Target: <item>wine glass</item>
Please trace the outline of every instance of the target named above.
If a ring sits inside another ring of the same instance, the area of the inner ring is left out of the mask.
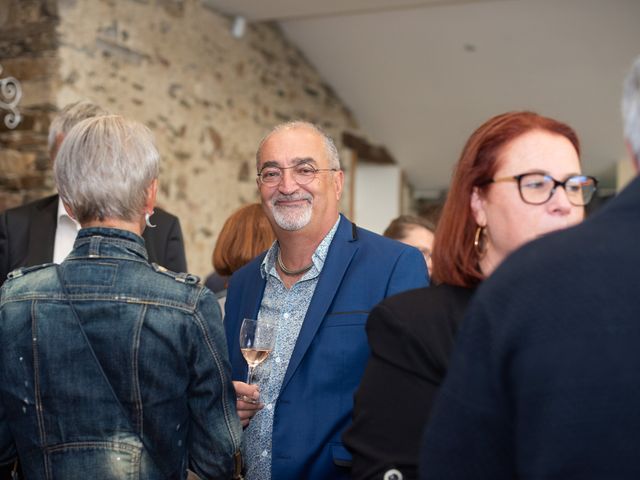
[[[241,352],[247,362],[248,366],[247,384],[251,383],[252,378],[255,367],[261,363],[266,359],[273,349],[275,341],[275,325],[264,321],[258,321],[254,319],[244,318],[240,330],[240,346]]]

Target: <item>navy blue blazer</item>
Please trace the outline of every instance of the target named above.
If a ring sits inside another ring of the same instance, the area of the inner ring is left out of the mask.
[[[342,215],[339,225],[332,242],[291,358],[275,408],[272,442],[272,479],[330,479],[348,478],[351,457],[342,444],[341,435],[351,420],[353,396],[361,378],[369,356],[365,325],[370,310],[387,296],[429,284],[424,258],[417,249],[357,227]],[[245,381],[247,366],[239,347],[239,330],[243,318],[257,318],[266,283],[260,273],[260,265],[266,255],[262,254],[232,276],[228,289],[225,322],[233,379]]]

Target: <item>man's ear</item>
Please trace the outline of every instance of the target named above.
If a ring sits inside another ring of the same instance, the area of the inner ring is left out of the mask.
[[[336,195],[337,200],[340,200],[342,194],[344,183],[344,172],[341,170],[336,171],[338,172],[334,172],[334,180],[333,178]]]
[[[64,139],[65,135],[61,132],[59,132],[56,136],[52,151],[50,153],[50,159],[52,164],[54,162],[61,145]]]
[[[475,220],[477,225],[484,227],[487,223],[486,213],[484,204],[485,202],[481,190],[477,187],[473,187],[473,189],[470,200],[470,207]]]

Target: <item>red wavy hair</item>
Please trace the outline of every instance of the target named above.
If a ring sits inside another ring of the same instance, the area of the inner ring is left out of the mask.
[[[565,123],[527,111],[506,113],[493,117],[480,126],[471,136],[466,143],[453,173],[449,191],[436,231],[432,259],[433,264],[432,275],[433,282],[468,287],[476,285],[484,278],[479,268],[479,258],[473,244],[477,226],[470,206],[473,187],[486,188],[484,184],[494,176],[497,169],[501,151],[507,143],[532,130],[543,130],[563,136],[572,143],[579,157],[580,147],[577,135],[573,129]]]
[[[260,203],[254,203],[242,207],[233,213],[225,222],[219,235],[213,252],[212,263],[217,273],[224,276],[229,276],[258,255],[269,248],[275,239],[275,235]]]

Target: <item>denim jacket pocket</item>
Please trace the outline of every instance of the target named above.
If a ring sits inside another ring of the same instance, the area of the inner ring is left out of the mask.
[[[118,439],[111,441],[91,441],[66,443],[53,446],[47,448],[49,479],[82,480],[90,477],[106,480],[136,480],[140,478],[141,460],[143,448],[136,436],[128,436],[118,435]]]

